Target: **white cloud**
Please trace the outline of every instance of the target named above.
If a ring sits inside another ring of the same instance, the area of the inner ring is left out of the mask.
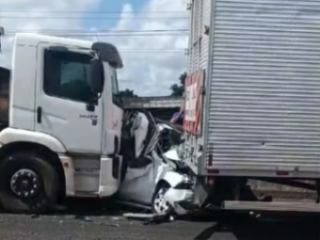
[[[173,35],[167,34],[152,36],[137,36],[137,33],[132,33],[132,37],[125,32],[126,37],[106,37],[100,36],[99,39],[105,41],[114,43],[120,50],[124,61],[125,67],[119,73],[120,85],[122,89],[126,88],[133,89],[138,95],[165,95],[169,94],[171,85],[178,82],[178,78],[181,73],[186,70],[188,57],[185,55],[183,50],[172,50],[187,48],[187,35]],[[44,19],[36,19],[28,18],[28,16],[57,16],[57,12],[74,11],[91,11],[100,0],[57,0],[53,1],[33,0],[0,0],[0,12],[1,16],[19,16],[23,10],[25,18],[15,19],[11,19],[7,18],[1,19],[0,25],[5,27],[6,31],[29,29],[42,31],[48,29],[79,29],[83,28],[81,19],[56,19],[52,18]],[[134,12],[132,7],[129,3],[123,6],[121,17],[113,30],[131,30],[140,31],[160,29],[172,30],[173,29],[188,29],[188,20],[178,18],[187,16],[186,6],[187,0],[150,0],[143,8],[140,13]],[[10,52],[4,51],[0,56],[0,65],[10,65]],[[2,43],[2,48],[5,49],[11,48],[12,42],[12,35],[8,35]],[[66,17],[66,14],[59,14],[58,16]],[[20,13],[8,13],[15,10]],[[163,13],[172,11],[177,11],[174,13]],[[165,49],[162,51],[150,49]],[[80,17],[78,13],[75,17]],[[148,17],[153,19],[144,19]],[[97,26],[93,26],[92,30]],[[178,11],[182,13],[175,13]]]
[[[123,70],[120,70],[120,86],[122,89],[127,88],[132,89],[140,95],[166,95],[170,94],[170,86],[175,83],[178,83],[178,79],[181,73],[187,69],[187,57],[183,49],[187,48],[188,39],[187,35],[173,35],[167,34],[152,36],[137,36],[137,33],[133,33],[132,36],[113,38],[105,38],[104,41],[110,41],[116,44],[121,51],[125,66]],[[115,30],[128,30],[132,29],[140,31],[162,29],[168,30],[183,29],[188,29],[188,20],[183,18],[188,16],[186,9],[187,0],[151,0],[141,11],[141,13],[133,13],[132,8],[129,3],[123,7],[123,11],[122,18],[119,22]],[[155,19],[131,20],[132,17],[139,18],[153,18]],[[150,49],[164,49],[159,51]]]
[[[73,29],[81,29],[81,15],[83,15],[84,11],[88,11],[96,6],[101,0],[57,0],[53,1],[35,0],[0,0],[0,25],[4,27],[8,35],[2,38],[2,47],[3,51],[0,55],[0,66],[9,66],[11,59],[9,50],[12,48],[13,36],[12,32],[16,30],[20,31],[22,30],[26,31],[39,32],[50,29],[68,30]],[[67,19],[68,16],[65,12],[67,11],[82,12],[71,15],[75,17],[75,19]],[[55,17],[60,17],[60,19],[54,18]],[[31,18],[33,17],[39,17],[37,18]]]

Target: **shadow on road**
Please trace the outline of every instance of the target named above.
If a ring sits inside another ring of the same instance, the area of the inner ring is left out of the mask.
[[[206,229],[196,236],[194,240],[222,239],[216,235],[223,233],[231,233],[234,240],[320,240],[320,216],[293,215],[284,217],[276,217],[265,219],[259,219],[259,220],[239,215],[231,215],[228,217],[226,216],[216,220],[218,221],[214,225]]]
[[[144,212],[144,210],[132,207],[125,206],[118,203],[111,199],[104,199],[102,202],[100,199],[76,198],[71,198],[66,200],[63,205],[57,206],[55,210],[51,210],[51,211],[45,214],[36,214],[36,213],[29,215],[35,217],[38,215],[63,215],[96,216],[112,216],[121,215],[129,211],[140,212]],[[7,211],[1,208],[1,213],[8,214],[12,214],[12,212]]]
[[[105,199],[102,201],[99,199],[80,199],[78,198],[74,199],[70,198],[65,203],[65,209],[60,209],[52,213],[55,215],[74,215],[79,218],[82,216],[121,216],[125,213],[132,212],[139,213],[143,213],[147,211],[143,209],[124,205],[116,202],[112,199]]]
[[[210,225],[212,226],[205,229],[192,238],[195,240],[221,240],[225,239],[232,240],[320,240],[320,216],[316,215],[306,215],[296,214],[292,215],[268,216],[263,215],[258,220],[248,215],[222,212],[219,213],[215,212],[214,213],[196,216],[190,216],[176,220],[199,223],[200,222],[206,222],[206,226]],[[74,215],[76,219],[83,221],[91,221],[90,216],[119,216],[127,212],[144,212],[140,209],[136,209],[117,204],[113,201],[108,202],[91,199],[70,199],[67,203],[67,208],[53,213],[55,215]],[[32,215],[31,218],[37,218],[37,215]]]

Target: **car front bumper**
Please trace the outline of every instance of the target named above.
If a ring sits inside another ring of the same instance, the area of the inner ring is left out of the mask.
[[[194,208],[193,202],[194,192],[190,189],[180,189],[170,188],[166,193],[164,197],[168,203],[172,206],[175,211],[175,213],[179,215],[183,215],[187,213]]]

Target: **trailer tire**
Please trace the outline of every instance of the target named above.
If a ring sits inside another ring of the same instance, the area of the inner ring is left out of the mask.
[[[25,213],[43,213],[53,209],[57,201],[59,188],[59,178],[57,173],[53,166],[44,159],[47,159],[38,153],[25,151],[9,155],[4,160],[0,162],[0,202],[3,208],[8,211],[18,213],[24,212]]]

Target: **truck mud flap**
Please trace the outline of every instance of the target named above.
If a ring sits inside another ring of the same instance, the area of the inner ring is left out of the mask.
[[[119,179],[121,163],[120,158],[119,156],[114,156],[112,159],[112,174],[113,178],[118,179]]]

